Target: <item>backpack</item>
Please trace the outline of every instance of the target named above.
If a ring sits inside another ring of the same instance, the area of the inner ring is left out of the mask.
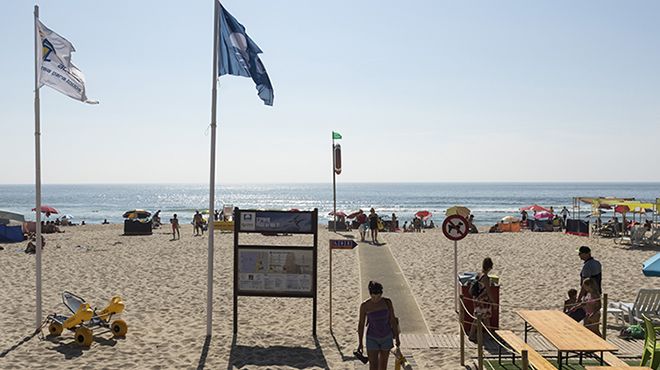
[[[479,283],[481,279],[484,276],[480,276],[482,277],[477,278],[476,277],[469,282],[469,292],[473,299],[477,297],[482,293],[483,289]]]

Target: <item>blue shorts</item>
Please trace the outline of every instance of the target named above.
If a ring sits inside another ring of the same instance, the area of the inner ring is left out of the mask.
[[[366,337],[366,347],[367,351],[388,351],[394,347],[393,338],[392,334],[382,338],[371,337],[369,336]]]

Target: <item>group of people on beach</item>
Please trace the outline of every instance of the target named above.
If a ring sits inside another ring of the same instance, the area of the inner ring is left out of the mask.
[[[583,266],[580,273],[580,281],[581,281],[579,293],[577,289],[570,289],[568,292],[568,298],[564,303],[564,312],[576,321],[583,321],[584,326],[596,334],[600,336],[599,326],[601,315],[601,298],[602,264],[591,256],[591,249],[587,246],[581,246],[578,250],[578,255],[583,262]]]

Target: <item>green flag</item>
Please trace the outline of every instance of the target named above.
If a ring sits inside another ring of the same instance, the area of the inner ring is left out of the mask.
[[[342,135],[340,133],[336,132],[333,131],[332,134],[332,138],[336,140],[337,139],[342,139]]]

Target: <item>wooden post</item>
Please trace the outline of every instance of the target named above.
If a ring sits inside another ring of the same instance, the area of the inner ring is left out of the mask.
[[[603,294],[601,303],[602,309],[601,307],[602,315],[602,337],[605,341],[606,340],[607,336],[607,314],[608,296],[607,294]]]
[[[478,370],[483,370],[484,366],[483,349],[483,344],[484,340],[483,336],[482,321],[480,316],[477,316],[477,322],[476,320],[477,329],[477,333],[478,355]]]
[[[461,366],[465,366],[465,330],[463,325],[464,321],[465,314],[464,313],[463,304],[460,304],[459,309],[459,329],[460,351],[460,362]],[[464,297],[461,295],[459,299],[462,301]]]
[[[528,352],[527,350],[523,350],[521,351],[522,361],[522,370],[528,370],[529,368]]]

